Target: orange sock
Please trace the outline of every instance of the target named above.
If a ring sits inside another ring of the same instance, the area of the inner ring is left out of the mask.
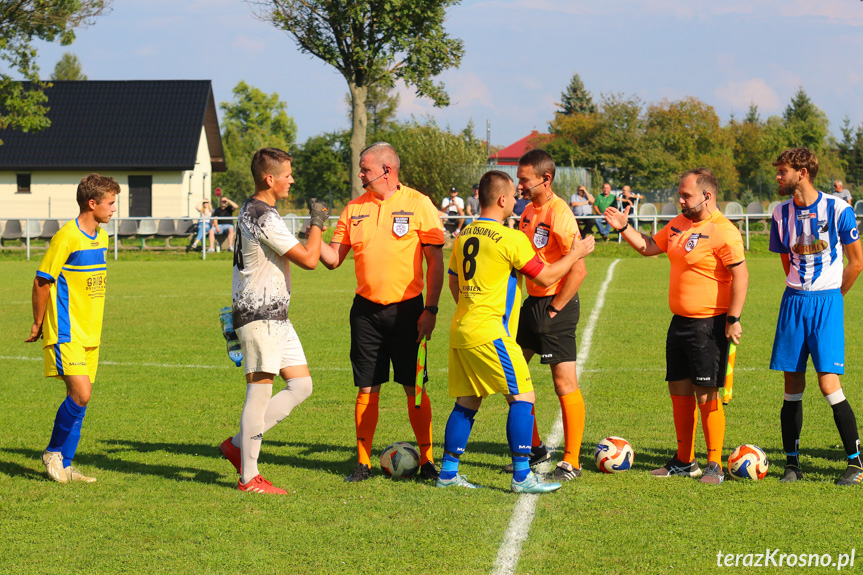
[[[358,463],[364,464],[370,467],[370,456],[375,430],[378,422],[379,414],[379,393],[370,393],[368,394],[358,393],[355,409],[355,416],[358,458]]]
[[[537,447],[543,443],[538,431],[538,427],[535,414],[535,403],[531,410],[531,414],[534,418],[533,432],[533,436],[531,446],[533,447]]]
[[[678,444],[677,457],[681,462],[688,463],[694,460],[694,441],[697,422],[696,415],[696,400],[694,395],[682,396],[671,395],[674,422],[676,435]]]
[[[423,391],[419,410],[415,406],[415,397],[411,396],[407,396],[407,403],[410,422],[417,440],[420,456],[420,461],[421,465],[429,461],[433,461],[432,444],[432,413],[429,396]]]
[[[720,401],[717,399],[705,403],[698,406],[701,412],[702,423],[702,427],[705,437],[709,462],[717,462],[722,468],[722,450],[724,441],[725,427],[725,419],[724,410]]]
[[[558,397],[561,405],[564,436],[564,455],[563,460],[580,470],[579,458],[585,423],[585,404],[579,388],[571,393]]]

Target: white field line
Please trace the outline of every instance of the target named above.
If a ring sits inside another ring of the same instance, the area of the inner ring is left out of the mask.
[[[539,495],[531,494],[523,494],[518,498],[510,521],[500,546],[492,571],[492,575],[508,575],[514,573],[517,566],[522,545],[527,538],[535,513],[536,502]],[[620,260],[616,259],[610,264],[603,282],[600,287],[597,298],[582,336],[579,348],[579,358],[577,362],[577,376],[580,380],[584,365],[589,357],[592,343],[592,337],[605,301],[605,296],[613,276],[614,269]],[[546,439],[547,446],[551,449],[557,449],[562,438],[563,432],[561,413],[557,418],[549,435]],[[547,471],[551,461],[542,464],[541,471]]]

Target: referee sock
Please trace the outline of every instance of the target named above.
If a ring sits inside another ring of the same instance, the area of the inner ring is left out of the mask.
[[[72,431],[76,421],[80,415],[82,419],[87,406],[80,406],[72,400],[71,396],[66,396],[65,400],[62,402],[57,411],[51,437],[46,450],[53,452],[61,452],[62,448]],[[79,431],[80,433],[80,426],[78,426]]]
[[[508,440],[513,462],[513,479],[518,482],[522,481],[530,474],[529,462],[532,430],[534,417],[531,413],[534,404],[526,401],[514,401],[509,404],[509,410],[506,427]]]
[[[786,394],[784,396],[784,400],[780,415],[781,430],[784,450],[786,455],[786,467],[793,467],[797,469],[801,469],[799,458],[799,441],[801,433],[803,416],[802,401],[803,393],[795,394]]]
[[[841,389],[825,397],[833,410],[834,420],[840,435],[848,460],[848,464],[857,467],[863,468],[863,463],[861,463],[859,439],[855,416],[851,407],[844,395],[844,393]]]
[[[370,467],[370,456],[374,435],[378,421],[379,415],[379,393],[358,393],[355,408],[355,418],[358,459],[358,463],[363,464]]]
[[[671,395],[674,424],[678,447],[677,452],[677,459],[684,463],[689,463],[695,459],[694,450],[694,440],[697,423],[696,412],[696,400],[694,395],[683,396]]]
[[[447,422],[445,430],[444,447],[440,479],[445,480],[453,479],[457,475],[460,457],[464,453],[472,428],[477,411],[455,404]]]
[[[286,381],[286,387],[270,399],[265,412],[263,433],[267,432],[289,415],[292,410],[312,394],[312,377],[302,377],[300,378],[292,378]],[[239,448],[241,444],[241,436],[239,432],[231,440],[233,445]]]
[[[407,396],[407,406],[410,423],[418,443],[420,456],[420,464],[422,465],[429,461],[433,461],[432,444],[432,412],[429,395],[423,390],[419,409],[415,408],[415,396]]]
[[[722,400],[717,399],[698,405],[701,412],[702,426],[705,437],[707,449],[708,462],[716,462],[722,468],[722,450],[724,442],[725,428],[725,416],[721,401]]]
[[[241,480],[244,484],[250,481],[259,474],[257,462],[261,447],[262,437],[264,429],[264,417],[272,392],[272,384],[247,384],[247,393],[240,423],[242,473]]]
[[[558,397],[561,405],[564,440],[564,453],[563,460],[577,469],[581,467],[579,461],[581,443],[582,443],[585,421],[585,405],[580,389],[577,389],[571,393]]]

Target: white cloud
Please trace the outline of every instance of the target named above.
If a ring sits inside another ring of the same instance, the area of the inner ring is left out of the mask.
[[[747,110],[751,104],[757,105],[762,112],[769,113],[778,111],[781,105],[779,95],[761,78],[754,78],[741,82],[728,82],[715,89],[715,95],[719,100],[728,105],[734,110],[743,111]]]
[[[265,51],[265,43],[262,41],[252,39],[245,35],[240,35],[235,38],[232,43],[232,47],[246,52],[261,53]]]
[[[850,2],[846,0],[819,0],[815,2],[808,0],[789,0],[778,7],[778,12],[784,16],[811,18],[822,18],[831,22],[854,26],[863,26],[863,12],[859,2]]]

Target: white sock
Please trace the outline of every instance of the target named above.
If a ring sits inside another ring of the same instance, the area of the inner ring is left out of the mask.
[[[242,455],[242,474],[241,481],[245,484],[258,475],[257,459],[260,452],[262,437],[264,430],[264,417],[272,391],[272,384],[247,384],[247,393],[240,424],[240,447]]]
[[[301,377],[288,380],[285,388],[270,399],[265,412],[263,434],[271,429],[290,414],[292,410],[311,395],[313,386],[311,377]],[[238,432],[232,439],[232,444],[238,448],[241,444],[241,436]]]

